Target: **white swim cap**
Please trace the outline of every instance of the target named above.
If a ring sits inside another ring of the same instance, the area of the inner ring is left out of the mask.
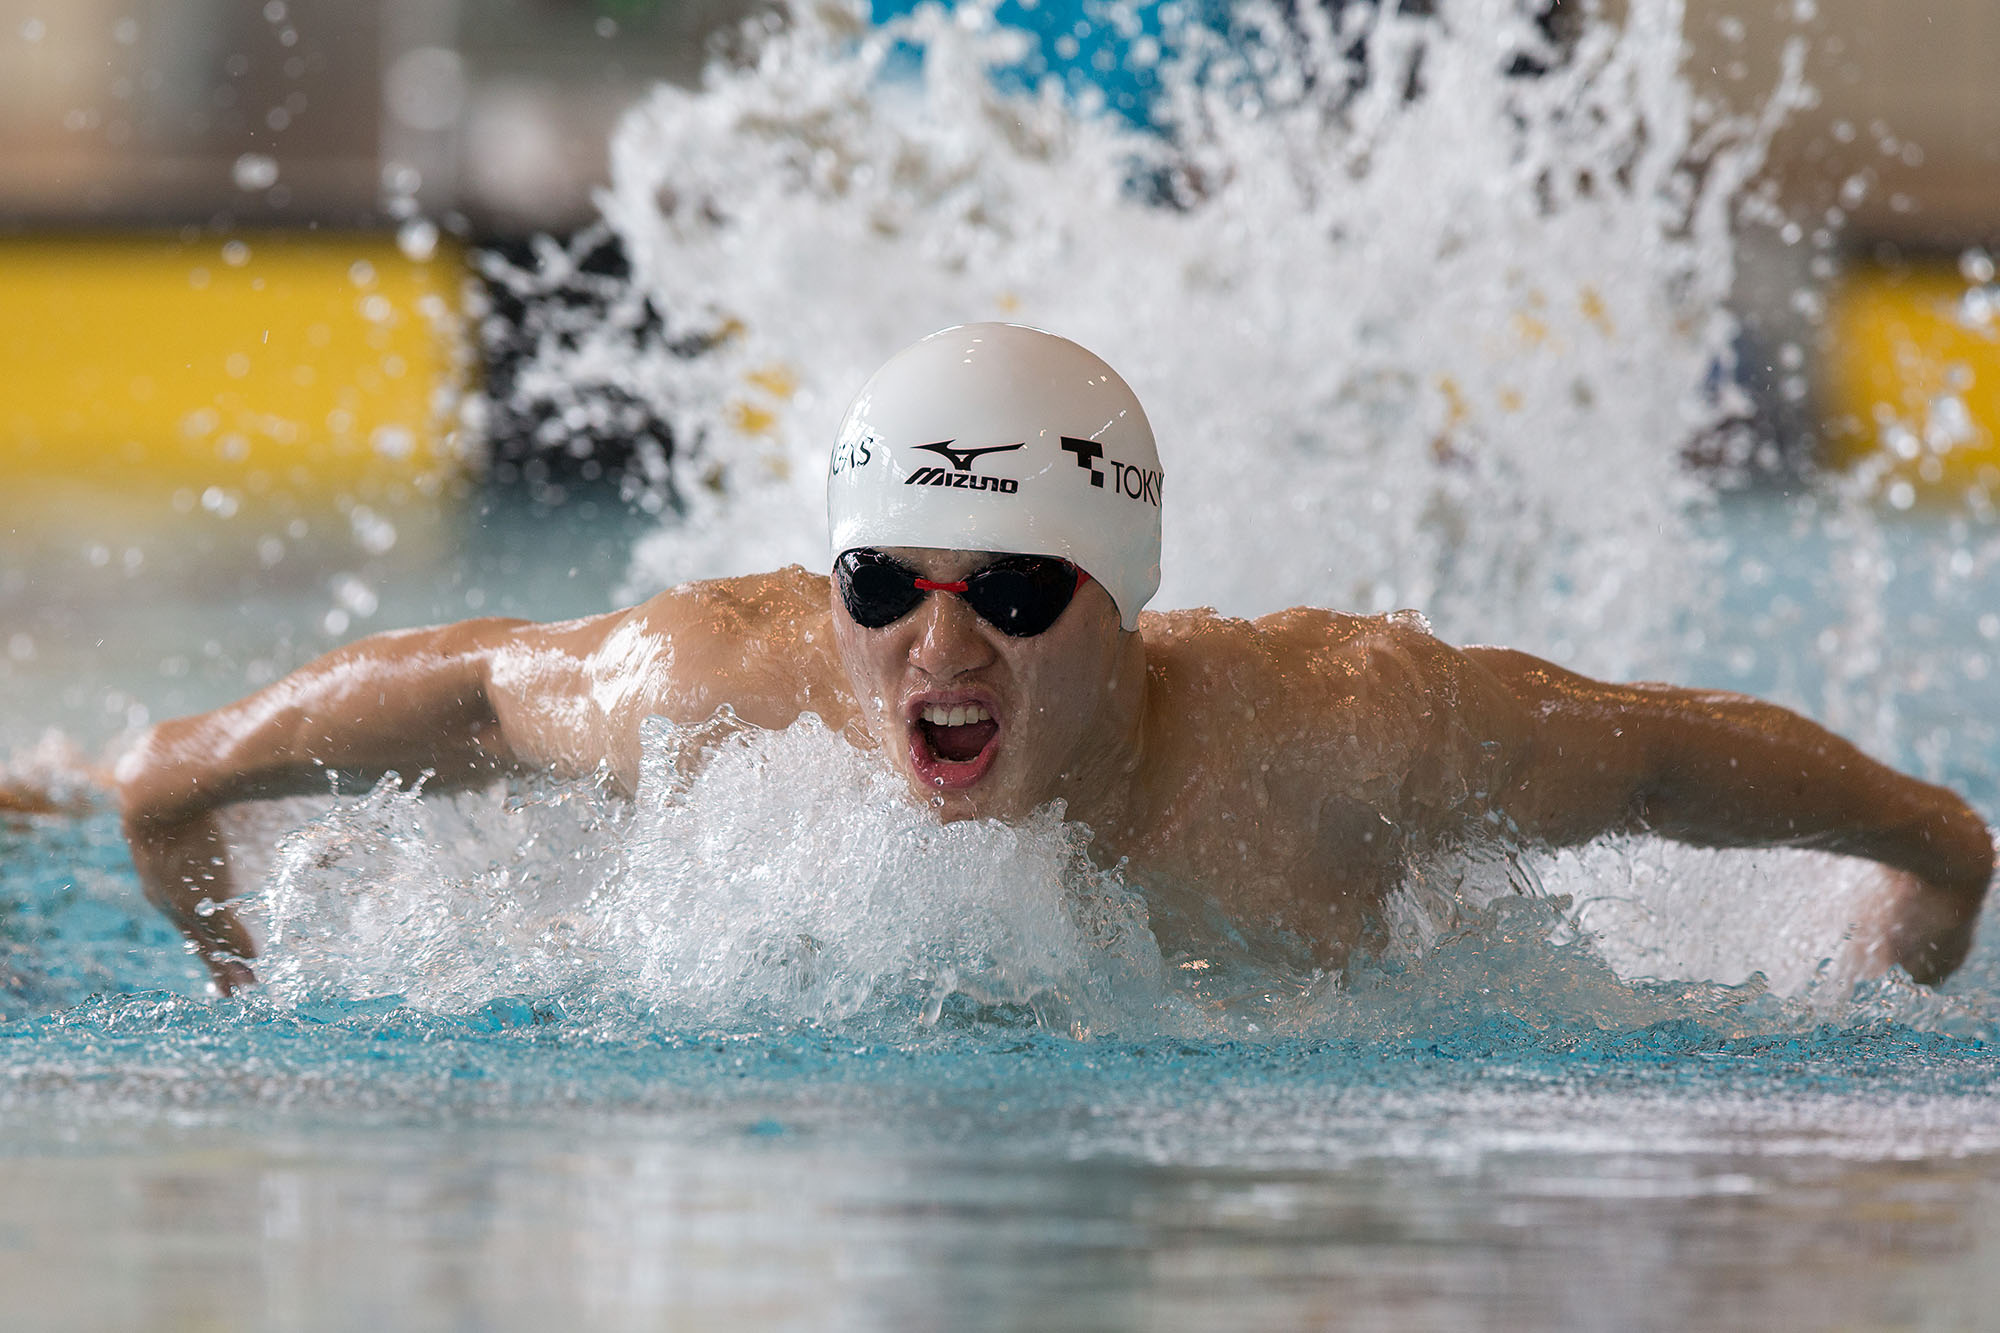
[[[1135,394],[1105,362],[1073,342],[1026,326],[980,322],[946,329],[899,352],[872,377],[850,405],[838,431],[829,466],[828,505],[832,558],[857,547],[916,547],[1059,556],[1070,561],[1104,586],[1129,631],[1160,583],[1162,473],[1151,428]]]

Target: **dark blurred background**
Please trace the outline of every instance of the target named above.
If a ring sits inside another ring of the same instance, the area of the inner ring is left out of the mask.
[[[385,226],[411,200],[429,217],[458,217],[481,236],[575,229],[592,217],[590,191],[605,180],[605,141],[619,113],[661,79],[693,85],[712,43],[768,3],[738,0],[0,0],[0,225],[11,228],[184,224]],[[2000,100],[1991,87],[2000,44],[2000,7],[1986,0],[1690,0],[1688,74],[1706,92],[1757,94],[1771,86],[1780,41],[1803,30],[1811,40],[1807,75],[1819,90],[1818,106],[1796,113],[1779,143],[1773,173],[1787,202],[1825,207],[1854,172],[1869,172],[1873,188],[1844,212],[1847,241],[1954,247],[1990,240],[2000,217]],[[1067,25],[1076,0],[1053,0],[1017,15],[1052,29]]]

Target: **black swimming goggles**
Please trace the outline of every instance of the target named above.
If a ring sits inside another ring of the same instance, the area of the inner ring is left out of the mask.
[[[956,593],[985,622],[1011,637],[1031,637],[1043,633],[1055,623],[1089,576],[1070,562],[1047,556],[1004,555],[959,582],[938,582],[924,578],[908,566],[873,548],[858,548],[842,553],[835,562],[834,577],[848,614],[863,628],[881,629],[912,613],[930,591]]]

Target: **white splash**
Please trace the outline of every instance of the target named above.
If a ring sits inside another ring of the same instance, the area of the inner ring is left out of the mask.
[[[261,907],[271,987],[289,1001],[395,993],[427,1009],[470,1009],[497,994],[586,997],[679,1023],[832,1022],[889,1014],[934,1024],[947,1006],[1014,1007],[1017,1020],[1063,1029],[1197,1027],[1161,983],[1163,964],[1138,893],[1086,861],[1083,831],[1049,808],[1015,828],[991,822],[944,823],[909,800],[899,779],[808,716],[782,733],[747,728],[725,714],[704,729],[649,722],[643,788],[631,804],[573,790],[512,803],[496,792],[426,800],[390,781],[287,838],[271,865]]]
[[[497,996],[525,996],[619,1030],[661,1022],[681,1031],[810,1024],[916,1033],[949,1019],[1123,1035],[1395,1037],[1506,1013],[1585,1031],[1752,1011],[1761,1027],[1805,1023],[1848,998],[1856,972],[1846,933],[1866,908],[1867,872],[1830,858],[1777,854],[1735,860],[1652,844],[1615,844],[1527,863],[1495,854],[1443,856],[1419,868],[1393,906],[1396,946],[1342,984],[1220,912],[1165,899],[1088,859],[1088,833],[1049,807],[1020,825],[938,821],[891,772],[808,716],[782,733],[751,728],[725,713],[703,728],[649,723],[641,793],[629,803],[567,786],[512,798],[498,791],[425,798],[390,779],[282,839],[250,914],[267,941],[261,969],[273,993],[292,1005],[392,994],[430,1012],[469,1012]]]
[[[620,125],[604,212],[634,260],[638,288],[684,337],[708,332],[716,343],[693,358],[620,340],[545,350],[538,387],[612,384],[653,404],[691,448],[681,473],[690,519],[666,527],[639,553],[631,590],[791,561],[822,563],[825,446],[845,400],[887,353],[936,327],[1000,317],[1049,327],[1097,349],[1135,385],[1160,435],[1171,483],[1162,605],[1210,603],[1241,613],[1307,602],[1368,611],[1422,605],[1449,638],[1506,641],[1617,674],[1659,663],[1703,576],[1687,524],[1708,491],[1678,463],[1679,450],[1740,405],[1712,386],[1732,332],[1730,207],[1799,85],[1795,60],[1761,119],[1703,118],[1680,75],[1680,5],[1635,3],[1623,23],[1593,22],[1566,54],[1554,51],[1513,0],[1468,0],[1433,18],[1355,6],[1339,34],[1251,6],[1238,17],[1267,36],[1246,58],[1183,33],[1186,59],[1163,70],[1162,135],[1082,112],[1059,97],[1004,96],[984,72],[1017,57],[1021,36],[995,27],[977,4],[869,30],[842,4],[804,5],[742,65],[712,67],[700,92],[662,87]],[[1371,53],[1357,93],[1341,50],[1364,36]],[[1552,66],[1538,79],[1508,75],[1520,53]],[[894,62],[899,42],[922,46],[920,68]]]

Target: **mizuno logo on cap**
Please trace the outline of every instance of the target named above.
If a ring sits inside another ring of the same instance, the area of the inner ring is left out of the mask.
[[[951,449],[952,440],[941,441],[912,447],[935,453],[949,461],[956,472],[969,472],[974,458],[997,452],[1007,452],[1024,448],[1025,441],[1006,445],[966,449]]]
[[[966,473],[954,473],[938,467],[926,466],[919,469],[904,481],[904,485],[928,485],[1009,494],[1018,493],[1019,480]]]

